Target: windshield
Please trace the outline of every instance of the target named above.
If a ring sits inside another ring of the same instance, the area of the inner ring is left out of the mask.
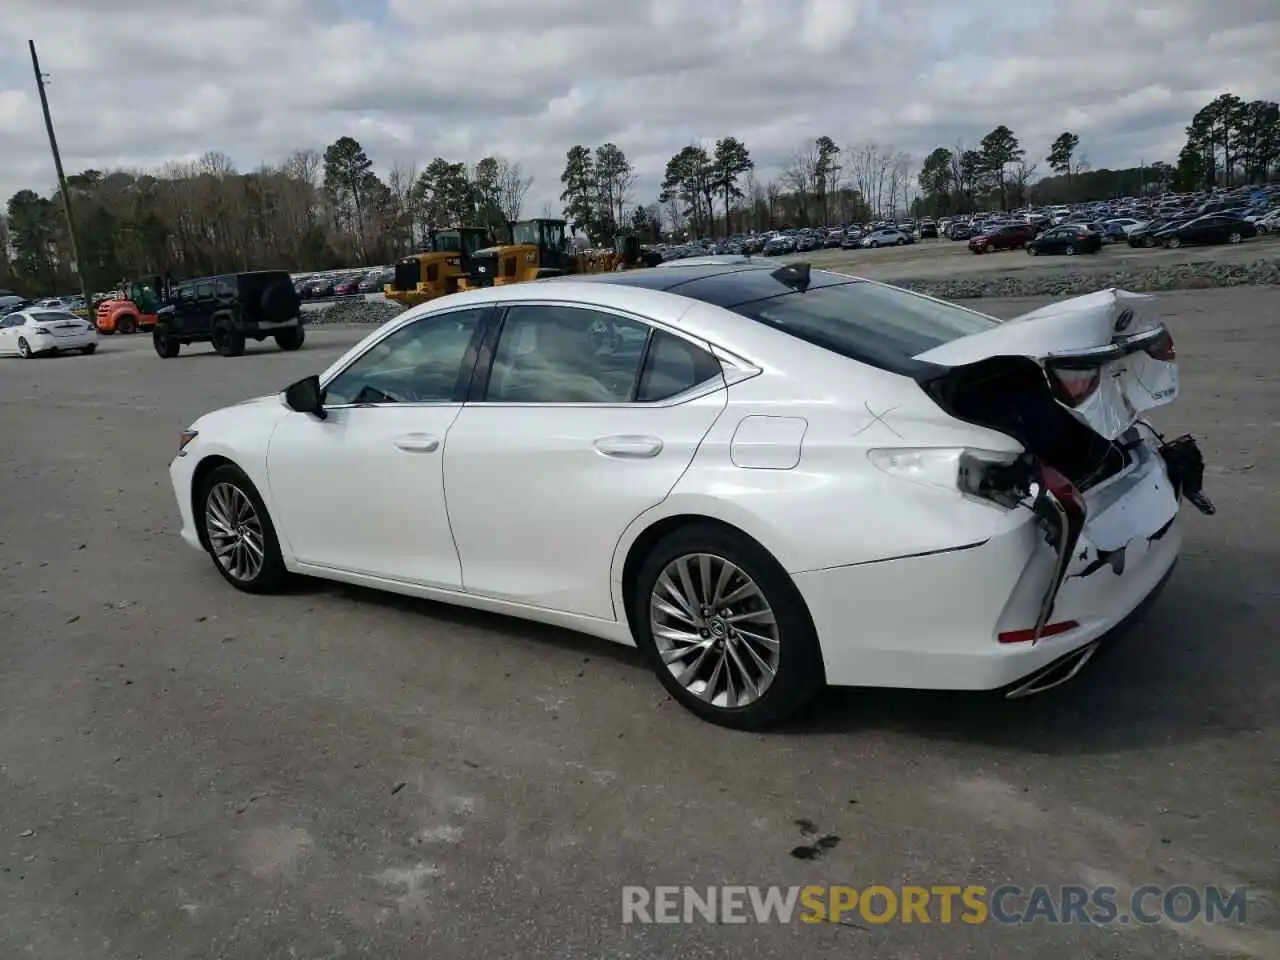
[[[450,231],[437,234],[434,241],[434,249],[438,252],[462,252],[462,247],[461,238],[458,233]]]
[[[536,222],[524,222],[514,224],[512,231],[512,244],[520,244],[536,245],[540,244],[539,226]]]
[[[895,372],[906,373],[913,369],[912,358],[935,347],[991,328],[1000,322],[975,312],[892,287],[865,281],[852,281],[750,302],[733,307],[733,311],[847,357]]]

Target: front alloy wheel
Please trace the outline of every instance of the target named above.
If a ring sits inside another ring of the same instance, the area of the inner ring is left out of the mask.
[[[225,464],[216,468],[205,478],[197,502],[203,542],[220,574],[237,589],[252,593],[266,593],[278,590],[287,578],[278,540],[264,503],[250,480],[237,466]]]
[[[261,573],[265,558],[265,541],[262,523],[251,501],[238,487],[228,482],[219,482],[210,489],[206,502],[205,523],[212,556],[228,576],[241,582],[250,582]]]

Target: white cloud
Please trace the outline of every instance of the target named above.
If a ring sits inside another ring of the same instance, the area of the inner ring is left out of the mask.
[[[519,160],[536,179],[527,206],[533,211],[557,197],[564,153],[574,143],[616,142],[638,166],[637,200],[652,200],[667,158],[691,140],[735,135],[749,146],[763,176],[772,176],[802,141],[827,134],[841,144],[866,139],[893,144],[919,160],[935,146],[975,141],[999,123],[1010,126],[1036,161],[1062,129],[1074,130],[1094,167],[1174,159],[1192,112],[1220,92],[1275,99],[1280,46],[1280,8],[1274,0],[1024,0],[1014,5],[998,0],[578,0],[470,0],[441,15],[421,0],[5,0],[0,26],[0,201],[22,186],[48,191],[54,178],[25,48],[28,36],[38,43],[67,170],[123,164],[153,166],[213,149],[229,154],[242,168],[281,158],[296,147],[321,148],[344,133],[359,138],[380,168],[442,156],[472,162],[491,152]]]

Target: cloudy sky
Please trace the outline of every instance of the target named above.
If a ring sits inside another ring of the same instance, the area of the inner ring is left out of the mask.
[[[871,139],[896,146],[918,159],[938,144],[973,143],[998,123],[1008,124],[1041,167],[1053,136],[1070,128],[1094,167],[1174,159],[1193,111],[1226,89],[1247,99],[1280,97],[1280,0],[696,0],[124,0],[0,0],[0,202],[22,186],[48,191],[54,179],[25,43],[37,41],[67,169],[153,166],[217,149],[247,169],[303,146],[320,149],[343,133],[358,138],[380,169],[440,157],[472,162],[492,152],[520,161],[535,180],[526,209],[536,213],[560,192],[558,180],[568,146],[615,141],[641,174],[635,199],[652,201],[666,160],[690,140],[735,135],[748,145],[764,178],[774,174],[801,142],[826,134],[842,144]]]

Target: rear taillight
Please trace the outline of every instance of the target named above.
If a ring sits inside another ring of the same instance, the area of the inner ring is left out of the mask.
[[[1095,366],[1075,369],[1059,367],[1052,369],[1051,374],[1054,392],[1058,399],[1072,407],[1078,406],[1090,397],[1099,387],[1101,380],[1101,368]]]
[[[1085,499],[1073,482],[1060,471],[1053,467],[1045,465],[1041,467],[1041,478],[1043,483],[1062,505],[1071,523],[1078,528],[1083,528],[1087,507]]]
[[[1030,459],[1023,454],[967,448],[878,448],[867,451],[868,458],[878,468],[891,476],[954,491],[1011,509],[1030,496],[1034,476]]]
[[[1147,354],[1157,360],[1171,362],[1176,359],[1176,355],[1173,338],[1167,329],[1162,331],[1161,336],[1145,348]]]

